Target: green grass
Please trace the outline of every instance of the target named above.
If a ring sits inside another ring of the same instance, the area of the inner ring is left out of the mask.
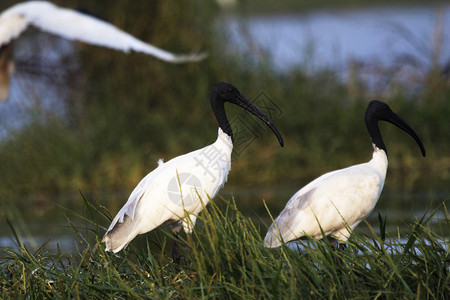
[[[172,245],[171,235],[159,230],[152,237],[144,236],[130,244],[127,249],[117,254],[106,253],[98,242],[105,230],[96,220],[104,222],[111,218],[104,208],[96,207],[86,201],[86,216],[77,216],[90,225],[78,227],[69,222],[79,240],[77,249],[73,254],[46,251],[44,246],[33,252],[21,243],[22,237],[16,233],[18,247],[3,249],[0,265],[0,287],[4,298],[78,298],[103,299],[146,298],[168,299],[227,298],[319,299],[323,298],[384,299],[412,298],[423,299],[443,299],[450,294],[449,242],[447,237],[438,236],[429,229],[427,223],[431,220],[433,213],[427,214],[410,226],[410,231],[400,243],[396,237],[385,236],[384,227],[386,220],[380,219],[380,234],[353,234],[346,249],[338,251],[326,241],[304,240],[301,251],[285,246],[275,249],[268,249],[263,246],[262,237],[266,230],[266,226],[256,227],[251,219],[239,213],[233,201],[213,201],[201,214],[193,235],[182,238],[184,257],[181,264],[174,264],[169,255]],[[450,226],[450,217],[443,204],[439,209],[445,218],[443,226]]]

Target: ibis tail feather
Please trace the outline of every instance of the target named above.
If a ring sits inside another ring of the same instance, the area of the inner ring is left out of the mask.
[[[103,238],[102,242],[104,242],[106,246],[106,251],[112,251],[116,253],[120,251],[126,247],[130,241],[134,239],[138,234],[139,232],[136,227],[133,219],[127,215],[125,215],[122,223],[117,221],[113,228],[108,231]]]

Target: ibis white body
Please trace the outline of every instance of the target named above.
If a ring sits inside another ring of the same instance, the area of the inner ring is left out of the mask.
[[[212,144],[203,148],[172,159],[164,163],[160,159],[158,167],[142,179],[131,194],[127,202],[119,212],[109,227],[108,232],[112,231],[119,221],[122,234],[105,236],[106,250],[120,251],[133,239],[139,234],[148,232],[165,223],[174,223],[181,222],[186,233],[190,233],[195,225],[197,214],[209,203],[209,199],[214,198],[220,189],[225,183],[231,167],[231,154],[233,146],[231,138],[219,128],[218,139]]]
[[[321,176],[305,186],[292,196],[284,209],[276,219],[275,224],[271,226],[264,240],[266,247],[278,247],[285,241],[295,240],[307,235],[318,239],[322,238],[321,228],[326,236],[330,235],[342,241],[346,241],[350,234],[349,230],[353,229],[372,212],[378,200],[385,181],[388,163],[385,151],[374,147],[373,157],[369,162],[334,171]]]
[[[219,82],[214,87],[210,96],[211,107],[219,124],[218,137],[215,143],[203,148],[175,158],[165,163],[160,161],[159,166],[142,180],[131,194],[127,202],[114,219],[103,239],[106,245],[106,250],[117,252],[124,248],[136,235],[148,232],[163,224],[172,223],[182,224],[186,232],[190,233],[194,227],[197,215],[217,193],[226,181],[231,165],[231,156],[233,145],[233,134],[224,109],[224,103],[228,102],[238,105],[256,116],[269,126],[278,138],[280,145],[284,145],[283,138],[267,115],[229,83]]]
[[[365,123],[372,141],[372,145],[374,150],[372,159],[367,163],[360,164],[325,174],[316,179],[298,191],[288,202],[286,206],[270,227],[263,242],[268,247],[279,247],[282,243],[298,239],[306,235],[319,239],[324,236],[331,236],[345,243],[354,228],[372,212],[379,198],[384,185],[388,164],[386,147],[383,141],[377,121],[386,121],[391,123],[403,130],[413,137],[420,148],[425,157],[425,149],[420,139],[415,132],[406,122],[393,112],[387,104],[380,101],[374,100],[369,103],[365,113]]]

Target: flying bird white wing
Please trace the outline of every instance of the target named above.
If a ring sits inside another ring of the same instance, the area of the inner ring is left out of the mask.
[[[6,45],[21,34],[30,24],[44,31],[69,39],[106,47],[126,52],[133,51],[145,53],[167,62],[178,63],[198,61],[206,57],[206,54],[180,55],[176,55],[172,53],[143,42],[129,34],[106,22],[94,17],[69,9],[59,7],[51,3],[44,1],[31,1],[18,4],[4,11],[0,16],[0,47]]]

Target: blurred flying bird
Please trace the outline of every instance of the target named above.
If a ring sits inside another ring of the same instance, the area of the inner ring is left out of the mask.
[[[371,213],[377,202],[384,185],[388,164],[387,151],[378,126],[378,121],[386,121],[392,123],[412,136],[420,148],[423,156],[425,156],[425,150],[421,141],[415,132],[406,122],[393,112],[387,104],[375,100],[370,102],[365,114],[365,123],[372,141],[374,151],[372,159],[367,163],[360,164],[325,174],[305,186],[292,196],[284,209],[270,227],[265,237],[264,242],[267,247],[277,247],[284,243],[301,238],[306,235],[319,239],[323,238],[322,230],[325,236],[330,236],[341,241],[343,246],[354,228]]]
[[[187,234],[193,230],[197,216],[208,203],[210,199],[214,198],[226,181],[231,165],[231,155],[234,141],[233,134],[224,109],[224,103],[229,102],[241,107],[258,117],[269,126],[277,137],[280,145],[285,145],[281,135],[268,116],[232,85],[224,82],[219,82],[214,86],[210,95],[210,103],[218,123],[218,138],[214,143],[201,149],[176,157],[164,163],[160,160],[157,168],[143,178],[131,194],[127,202],[114,218],[103,239],[106,245],[106,250],[116,252],[120,251],[139,234],[147,233],[163,224],[175,224],[173,231],[176,237],[182,226]]]
[[[33,25],[43,31],[71,40],[79,41],[99,46],[102,46],[126,52],[132,51],[141,52],[150,55],[167,62],[174,63],[181,63],[198,61],[206,57],[206,54],[176,55],[139,40],[127,33],[104,21],[86,14],[73,10],[59,7],[49,2],[43,1],[32,1],[17,4],[0,13],[0,101],[6,100],[9,93],[9,80],[10,72],[13,70],[12,63],[7,57],[11,49],[10,43],[21,34],[29,25]]]

